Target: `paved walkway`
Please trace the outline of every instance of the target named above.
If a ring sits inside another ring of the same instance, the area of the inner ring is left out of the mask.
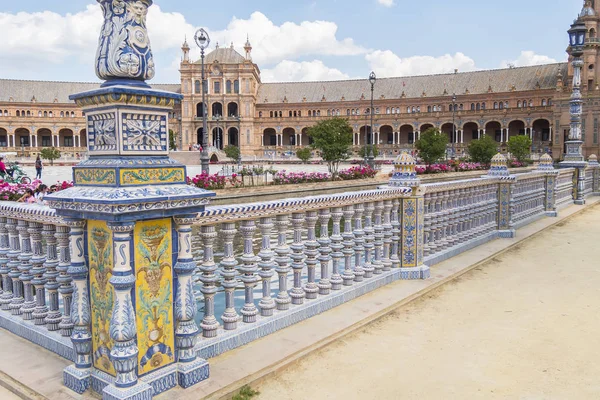
[[[262,399],[594,399],[600,398],[600,318],[600,256],[600,206],[595,206],[492,259],[454,281],[409,304],[400,307],[382,319],[306,357],[258,385]]]

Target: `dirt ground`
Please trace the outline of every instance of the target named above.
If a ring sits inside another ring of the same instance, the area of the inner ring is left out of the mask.
[[[261,399],[483,399],[600,399],[600,223],[600,206],[596,206],[524,243],[426,296],[398,309],[360,331],[343,338],[269,378],[257,387]]]

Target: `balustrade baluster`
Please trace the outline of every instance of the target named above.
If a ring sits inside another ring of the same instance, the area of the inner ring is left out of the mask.
[[[306,299],[316,299],[319,291],[318,285],[316,283],[316,268],[318,252],[319,243],[316,240],[316,224],[318,219],[318,215],[317,211],[310,211],[306,213],[307,233],[307,240],[305,243],[305,250],[306,260],[305,262],[307,266],[308,280],[304,288],[306,295]]]
[[[45,285],[47,280],[44,276],[46,269],[44,266],[45,258],[43,251],[42,240],[42,230],[43,226],[41,223],[33,222],[29,222],[29,227],[28,231],[30,235],[33,254],[31,261],[32,266],[31,273],[34,277],[32,283],[35,289],[35,294],[36,306],[32,314],[35,325],[44,325],[48,312],[48,308],[46,304]]]
[[[19,260],[20,251],[21,247],[19,235],[17,228],[18,224],[18,220],[13,218],[7,218],[7,228],[9,233],[10,247],[10,251],[8,254],[9,260],[8,267],[10,268],[9,277],[12,279],[13,295],[9,308],[12,315],[21,315],[21,308],[24,302],[24,295],[22,282],[19,278],[21,274],[19,270],[20,263]]]
[[[67,337],[71,336],[74,325],[71,318],[72,302],[72,297],[74,290],[72,277],[67,273],[71,262],[70,251],[70,241],[69,228],[66,226],[56,226],[56,237],[58,242],[59,256],[59,262],[57,268],[59,274],[57,281],[60,285],[58,290],[63,299],[63,314],[62,319],[59,325],[61,335]]]
[[[305,260],[304,252],[304,243],[302,239],[302,234],[305,217],[305,213],[292,213],[293,239],[293,244],[290,246],[293,252],[291,255],[293,274],[293,287],[290,293],[290,297],[292,298],[292,304],[298,305],[303,304],[305,296],[304,290],[302,287],[302,272],[304,268],[304,258]]]
[[[399,210],[400,202],[397,198],[392,201],[391,218],[391,224],[392,228],[391,231],[392,235],[391,240],[391,262],[392,268],[400,268],[399,250],[400,232]]]
[[[439,239],[439,250],[446,249],[452,246],[453,234],[453,227],[455,215],[451,210],[453,209],[453,199],[450,191],[443,191],[438,194],[440,201],[439,200],[438,223],[440,236]]]
[[[354,207],[354,247],[353,247],[355,259],[354,272],[354,281],[359,282],[363,281],[363,278],[365,274],[363,267],[363,262],[365,251],[364,243],[365,241],[364,237],[365,233],[362,226],[362,218],[364,211],[364,204],[356,204]]]
[[[344,231],[342,235],[343,240],[344,270],[342,275],[343,285],[346,286],[352,286],[355,277],[352,267],[352,259],[355,254],[354,251],[354,243],[355,245],[353,227],[352,223],[354,214],[354,206],[350,205],[343,208],[344,227]]]
[[[342,288],[343,280],[339,270],[341,261],[344,255],[342,251],[344,247],[342,243],[343,239],[341,232],[340,225],[343,214],[343,209],[340,207],[332,208],[332,219],[333,223],[332,227],[331,244],[332,254],[331,252],[332,264],[332,274],[330,280],[332,290],[339,290]]]
[[[258,265],[260,269],[259,275],[262,280],[262,298],[259,302],[260,311],[262,316],[272,316],[276,305],[271,295],[271,279],[274,274],[273,270],[274,266],[274,253],[271,249],[270,244],[270,237],[273,226],[272,219],[268,217],[260,218],[258,226],[261,232],[262,240],[262,244],[261,249],[258,255],[261,259]]]
[[[278,275],[279,287],[278,285],[279,291],[275,300],[277,310],[288,310],[291,301],[291,297],[288,293],[287,285],[288,275],[290,271],[290,248],[287,244],[287,234],[290,224],[289,215],[277,215],[275,223],[278,234],[278,244],[275,250],[276,257],[274,258],[277,265],[276,271]]]
[[[42,234],[46,242],[46,258],[44,264],[45,271],[44,276],[46,280],[45,288],[48,294],[49,306],[48,314],[45,319],[45,323],[49,331],[57,331],[62,317],[59,306],[58,288],[60,286],[57,280],[59,273],[56,269],[58,265],[57,242],[55,235],[56,229],[54,225],[48,224],[44,224]]]
[[[234,239],[237,232],[236,223],[223,223],[221,226],[221,233],[223,238],[224,252],[224,256],[221,262],[222,269],[221,274],[223,278],[222,285],[225,292],[225,310],[221,318],[223,322],[223,326],[225,330],[233,330],[237,329],[237,324],[239,317],[235,309],[234,293],[237,285],[236,277],[237,273],[235,268],[238,266],[234,251]]]
[[[258,313],[258,309],[254,303],[253,290],[259,279],[256,273],[258,270],[258,257],[254,255],[253,244],[253,237],[256,230],[256,226],[254,220],[249,220],[241,222],[240,229],[244,243],[244,253],[241,259],[243,263],[239,268],[241,279],[245,286],[245,303],[241,311],[244,323],[252,323],[256,322],[256,317]]]
[[[21,242],[21,251],[19,258],[20,264],[18,268],[21,273],[19,278],[23,285],[23,292],[24,302],[21,307],[20,314],[24,320],[33,320],[33,312],[36,306],[35,298],[34,298],[32,281],[34,276],[30,274],[32,267],[31,263],[32,253],[28,222],[24,220],[19,220],[17,228]]]
[[[371,278],[375,269],[373,264],[374,246],[374,242],[375,238],[374,233],[373,220],[372,218],[374,210],[374,203],[366,203],[365,207],[364,220],[364,224],[365,242],[364,246],[365,250],[365,260],[363,269],[364,271],[364,278]]]
[[[391,256],[390,251],[391,253],[392,235],[391,213],[393,206],[392,200],[385,200],[383,207],[383,223],[382,227],[383,231],[383,240],[382,261],[383,271],[390,271],[392,266]]]
[[[374,269],[373,273],[377,275],[382,273],[383,267],[382,259],[383,243],[383,236],[382,215],[384,207],[383,205],[383,201],[379,201],[375,203],[374,222],[374,258],[372,264]]]
[[[199,278],[203,285],[200,290],[204,297],[205,306],[204,309],[204,316],[200,324],[202,331],[203,337],[208,338],[216,337],[219,324],[214,314],[214,297],[217,291],[216,282],[218,281],[218,277],[215,273],[217,266],[214,260],[214,249],[213,251],[214,242],[217,237],[216,229],[214,225],[202,226],[200,234],[203,244],[203,261],[199,268],[201,274]]]
[[[332,286],[328,277],[329,267],[329,263],[331,259],[331,255],[330,254],[332,250],[330,246],[331,242],[329,237],[328,226],[329,221],[331,218],[330,209],[323,209],[319,211],[320,233],[318,241],[319,245],[319,260],[321,267],[321,276],[318,285],[320,295],[329,295]]]
[[[2,280],[3,291],[0,297],[0,309],[8,312],[13,295],[13,290],[12,281],[9,275],[10,269],[8,266],[9,261],[8,254],[10,250],[10,243],[7,225],[7,217],[0,217],[0,272]]]

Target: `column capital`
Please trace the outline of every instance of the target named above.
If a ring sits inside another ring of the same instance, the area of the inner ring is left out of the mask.
[[[134,230],[135,226],[135,223],[131,222],[109,222],[107,225],[110,230],[115,233],[124,233],[122,234],[128,233]]]

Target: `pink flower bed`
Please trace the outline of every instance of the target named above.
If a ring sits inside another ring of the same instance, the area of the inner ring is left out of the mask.
[[[43,183],[39,180],[35,180],[28,184],[13,184],[0,180],[0,201],[17,201],[24,195],[26,190],[29,189],[33,190],[35,192],[38,187]],[[60,182],[60,181],[55,184],[50,186],[47,193],[57,192],[63,190],[67,189],[73,186],[73,181],[66,181]]]
[[[487,166],[479,163],[465,162],[452,162],[448,164],[434,164],[427,166],[416,166],[416,170],[417,174],[433,174],[453,172],[462,172],[469,171],[486,170]]]

